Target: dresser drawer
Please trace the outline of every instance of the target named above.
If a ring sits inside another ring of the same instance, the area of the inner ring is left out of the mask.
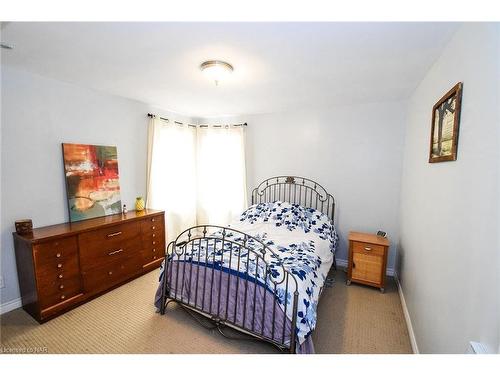
[[[142,239],[151,243],[152,243],[161,239],[163,240],[165,237],[165,232],[164,234],[163,230],[152,230],[154,231],[147,232],[143,232],[142,235]]]
[[[380,256],[384,256],[384,248],[383,246],[366,243],[360,242],[353,242],[353,253],[358,253],[371,254]]]
[[[49,284],[54,280],[59,279],[68,279],[80,274],[80,270],[78,258],[75,253],[74,256],[61,258],[51,264],[47,264],[42,267],[36,268],[36,275],[37,281],[39,288],[42,288]]]
[[[162,239],[158,239],[154,241],[144,241],[143,246],[142,252],[145,254],[149,253],[150,254],[160,256],[164,256],[166,248],[165,247],[165,243],[163,239],[162,237]]]
[[[150,250],[149,252],[143,252],[143,266],[145,266],[151,264],[151,263],[156,261],[163,260],[164,256],[165,256],[164,253],[162,253],[154,252]]]
[[[34,254],[36,275],[36,279],[39,293],[52,286],[57,280],[74,278],[80,274],[78,251],[76,244],[76,237],[72,237],[61,241],[56,241],[49,243],[45,243],[34,246]]]
[[[65,268],[63,267],[62,269],[58,269],[57,272],[48,272],[43,274],[39,272],[38,275],[38,288],[41,292],[46,289],[50,289],[65,283],[67,280],[80,279],[80,272],[78,268],[69,267]]]
[[[146,233],[142,235],[144,246],[151,247],[164,247],[165,240],[164,233],[163,231],[156,231],[154,232]]]
[[[103,266],[102,265],[83,272],[84,286],[85,290],[92,293],[98,292],[109,288],[133,276],[141,270],[143,266],[139,264],[137,259],[132,257],[127,257],[123,259]]]
[[[137,253],[142,249],[139,223],[135,222],[111,227],[96,231],[84,233],[79,236],[81,265],[82,269],[88,269],[100,264],[109,263],[120,261]]]
[[[141,251],[142,243],[141,245],[140,235],[130,240],[111,244],[104,243],[100,246],[92,247],[81,252],[81,268],[84,270],[96,267],[97,265],[101,265],[121,262],[130,257],[138,257]]]
[[[36,267],[51,267],[55,264],[59,263],[62,259],[66,259],[74,257],[77,257],[78,248],[76,236],[70,237],[48,242],[42,243],[34,246],[34,256]]]
[[[141,230],[143,234],[146,234],[154,232],[160,231],[164,232],[164,216],[162,215],[157,215],[152,217],[141,221]]]
[[[72,297],[77,295],[82,292],[82,286],[80,276],[79,274],[68,279],[60,279],[56,278],[50,282],[47,280],[44,286],[39,289],[39,297],[40,305],[42,309],[52,306],[65,301]]]
[[[140,227],[138,222],[132,222],[130,223],[116,225],[80,234],[79,238],[81,249],[82,245],[86,248],[93,248],[105,244],[113,245],[122,241],[126,241],[140,234]]]

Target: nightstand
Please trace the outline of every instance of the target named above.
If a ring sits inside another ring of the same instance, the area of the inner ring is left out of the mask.
[[[350,285],[351,281],[380,288],[380,291],[383,293],[385,289],[385,275],[386,271],[389,242],[387,238],[381,237],[374,234],[369,234],[357,232],[350,232],[348,237],[349,241],[349,259],[348,268],[347,285]]]

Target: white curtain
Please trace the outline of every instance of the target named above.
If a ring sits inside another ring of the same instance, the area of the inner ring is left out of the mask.
[[[245,150],[245,127],[224,126],[226,127],[198,127],[197,132],[197,187],[197,220],[200,224],[204,223],[222,225],[227,225],[242,212],[247,205],[246,185]]]
[[[232,126],[214,127],[194,127],[163,120],[154,116],[149,123],[148,143],[147,208],[165,210],[168,241],[174,240],[176,236],[185,229],[198,224],[226,225],[247,207],[245,155],[245,128]]]
[[[166,234],[168,241],[173,240],[184,229],[196,224],[196,129],[192,127],[179,125],[172,121],[166,121],[154,116],[150,121],[148,135],[148,160],[147,193],[147,208],[165,210]]]

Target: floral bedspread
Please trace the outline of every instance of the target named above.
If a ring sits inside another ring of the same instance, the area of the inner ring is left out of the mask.
[[[332,264],[338,238],[335,228],[327,216],[319,211],[286,202],[277,201],[272,203],[261,203],[250,207],[243,212],[239,220],[231,224],[231,228],[241,231],[260,240],[271,248],[276,255],[267,252],[264,257],[269,266],[267,272],[263,264],[250,256],[247,269],[247,262],[241,261],[238,268],[237,255],[241,250],[240,259],[247,259],[247,250],[229,243],[222,244],[222,240],[209,242],[208,246],[202,242],[200,247],[194,240],[192,247],[188,245],[186,262],[195,262],[201,258],[203,265],[206,261],[218,269],[235,271],[248,274],[256,278],[258,282],[274,293],[275,285],[272,281],[283,280],[283,268],[296,277],[299,295],[296,333],[298,343],[302,344],[315,327],[316,323],[317,309],[320,293]],[[289,277],[287,296],[285,282],[276,285],[276,294],[281,308],[284,312],[286,303],[286,316],[292,321],[294,281]],[[235,232],[227,232],[225,238],[237,243],[243,243],[243,236]],[[247,241],[247,247],[261,249],[260,244],[251,241]],[[222,235],[220,230],[211,236]]]

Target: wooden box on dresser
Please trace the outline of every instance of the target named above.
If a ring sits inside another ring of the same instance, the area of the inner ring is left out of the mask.
[[[66,223],[33,229],[32,233],[25,235],[13,233],[19,282],[23,308],[39,322],[43,322],[132,279],[159,267],[165,255],[165,224],[163,211],[146,210],[138,212],[134,211],[123,214],[112,215],[73,223]]]

